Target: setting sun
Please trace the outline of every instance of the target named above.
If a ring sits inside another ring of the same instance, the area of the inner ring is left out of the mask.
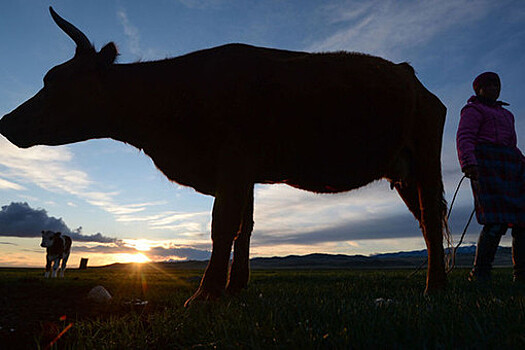
[[[149,251],[151,248],[151,243],[150,241],[141,239],[142,240],[130,239],[126,239],[128,240],[124,240],[124,241],[126,245],[134,248],[139,251]]]

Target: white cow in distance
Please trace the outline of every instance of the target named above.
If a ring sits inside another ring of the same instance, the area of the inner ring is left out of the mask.
[[[64,273],[71,249],[72,241],[69,236],[63,235],[59,232],[47,231],[42,231],[42,238],[41,247],[46,247],[46,271],[44,276],[49,279],[50,275],[51,265],[53,261],[53,271],[51,277],[56,278],[57,276],[57,270],[59,269],[60,259],[62,262],[60,269],[60,277],[64,277]]]

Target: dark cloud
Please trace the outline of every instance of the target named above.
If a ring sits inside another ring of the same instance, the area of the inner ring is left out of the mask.
[[[72,239],[77,241],[92,242],[107,243],[116,242],[119,241],[115,238],[107,237],[101,234],[102,233],[98,233],[91,235],[85,235],[81,233],[82,231],[82,227],[80,227],[75,230],[71,232],[70,230],[69,234],[70,234]]]
[[[304,232],[290,233],[280,235],[276,232],[263,231],[255,230],[253,237],[253,244],[259,246],[287,244],[313,244],[329,242],[337,242],[355,240],[408,238],[413,237],[422,237],[422,233],[419,227],[419,223],[408,211],[405,213],[398,213],[382,217],[378,217],[373,215],[357,220],[348,221],[338,225],[323,229]],[[472,210],[472,207],[458,207],[454,209],[449,225],[455,240],[459,240],[461,234]],[[481,228],[474,217],[469,227],[468,232],[478,232]]]
[[[451,232],[455,235],[461,235],[464,229],[473,210],[473,205],[469,206],[461,206],[455,207],[454,205],[451,215],[449,219],[449,225]],[[482,226],[477,223],[476,216],[474,215],[470,224],[469,223],[468,232],[473,232],[480,233]]]
[[[115,242],[117,239],[104,236],[100,233],[92,235],[83,235],[81,227],[71,230],[61,218],[50,217],[45,209],[33,209],[27,203],[13,202],[10,204],[2,207],[0,214],[0,236],[27,237],[41,237],[41,230],[48,230],[60,232],[70,235],[73,240],[80,241],[106,243]]]
[[[110,244],[102,244],[94,246],[90,246],[76,245],[74,247],[74,252],[97,253],[107,254],[124,253],[137,253],[137,250],[135,248],[124,245],[119,240],[114,243]]]
[[[378,218],[373,216],[359,220],[348,221],[334,226],[323,229],[303,232],[289,233],[281,235],[277,232],[254,231],[253,240],[254,245],[287,244],[313,244],[329,242],[336,242],[354,240],[411,237],[421,235],[417,221],[408,213],[393,215]]]

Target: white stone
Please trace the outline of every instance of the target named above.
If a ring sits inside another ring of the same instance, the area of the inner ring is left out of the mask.
[[[88,299],[98,303],[102,303],[109,302],[112,298],[111,294],[102,286],[100,285],[95,287],[90,290],[87,297]]]

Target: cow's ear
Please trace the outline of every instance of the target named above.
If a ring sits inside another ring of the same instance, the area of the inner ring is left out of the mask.
[[[46,232],[43,230],[40,232],[43,234]]]
[[[57,232],[56,231],[55,236],[60,236],[61,234],[61,232]]]
[[[115,60],[118,54],[118,51],[115,44],[112,42],[110,42],[101,49],[97,54],[97,63],[102,67],[106,67],[114,63]]]

